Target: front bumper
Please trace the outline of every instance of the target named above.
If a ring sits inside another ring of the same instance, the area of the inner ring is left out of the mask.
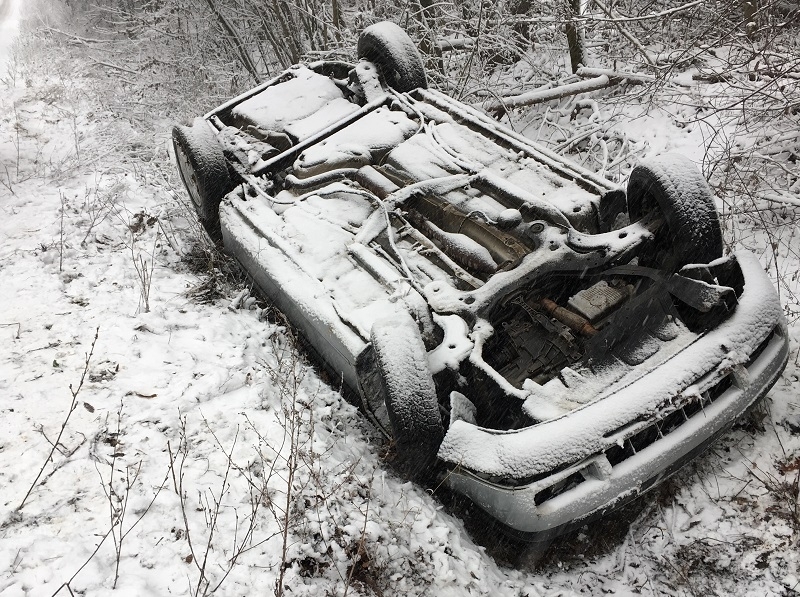
[[[725,322],[658,367],[646,373],[636,381],[558,419],[519,430],[504,432],[482,429],[458,420],[450,428],[439,455],[454,467],[447,479],[450,486],[475,502],[514,533],[537,540],[562,534],[627,502],[657,484],[702,451],[775,384],[788,361],[788,339],[785,320],[771,284],[754,256],[746,253],[737,255],[746,284],[735,311]],[[683,405],[665,416],[663,404]],[[686,395],[696,395],[696,402],[686,402]],[[741,353],[731,361],[734,346]]]

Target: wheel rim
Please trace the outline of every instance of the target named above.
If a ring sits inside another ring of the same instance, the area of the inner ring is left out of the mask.
[[[193,202],[198,209],[202,207],[201,202],[201,194],[199,188],[196,174],[187,154],[179,143],[175,141],[174,146],[179,173],[184,184],[188,191]]]
[[[643,224],[646,225],[655,220],[661,219],[661,223],[653,233],[653,238],[648,252],[640,258],[641,264],[651,266],[664,266],[669,267],[673,257],[670,245],[670,224],[667,219],[657,200],[652,194],[648,192],[642,197],[641,206],[642,213],[638,221]]]

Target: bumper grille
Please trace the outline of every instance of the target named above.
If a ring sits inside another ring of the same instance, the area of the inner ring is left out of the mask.
[[[714,385],[692,400],[660,419],[643,428],[624,440],[623,445],[615,445],[605,450],[604,454],[612,468],[671,433],[695,416],[702,416],[702,410],[722,396],[733,384],[733,375],[729,374],[718,380]],[[582,471],[578,471],[555,484],[539,492],[535,497],[535,503],[539,505],[575,487],[584,481],[586,477]],[[776,327],[753,352],[744,367],[748,367],[756,361],[770,343],[777,332]]]

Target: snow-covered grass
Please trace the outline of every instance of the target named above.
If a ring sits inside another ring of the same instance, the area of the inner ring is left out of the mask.
[[[798,377],[796,208],[790,204],[766,211],[764,203],[720,192],[729,245],[755,249],[778,284],[791,323],[792,360],[765,403],[703,456],[648,497],[556,544],[536,571],[528,569],[516,546],[497,539],[472,509],[439,490],[433,495],[393,474],[383,461],[380,438],[337,390],[337,385],[313,368],[280,317],[249,294],[228,263],[203,244],[167,150],[170,120],[193,116],[185,104],[159,105],[120,68],[97,67],[99,56],[89,44],[47,30],[29,18],[0,82],[0,331],[0,595],[156,595],[179,594],[391,595],[724,594],[782,594],[800,590],[798,487],[800,473],[800,381]],[[585,121],[609,123],[636,156],[677,150],[702,163],[708,127],[684,123],[693,107],[665,101],[649,103],[618,95],[613,102],[586,103]],[[575,128],[555,134],[569,120],[543,109],[527,117],[526,133],[557,146],[575,136]]]

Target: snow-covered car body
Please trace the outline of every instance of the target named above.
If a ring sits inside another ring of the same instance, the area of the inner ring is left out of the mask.
[[[707,185],[695,168],[679,157],[661,158],[634,170],[626,190],[527,140],[476,110],[426,86],[411,43],[389,24],[368,28],[359,64],[322,62],[298,66],[209,112],[190,127],[177,127],[174,136],[178,167],[204,224],[302,334],[330,371],[354,391],[367,415],[396,442],[397,459],[405,473],[421,479],[433,470],[514,533],[533,540],[562,533],[640,494],[701,451],[776,382],[788,358],[786,327],[778,297],[755,257],[745,252],[723,257],[719,225]]]

